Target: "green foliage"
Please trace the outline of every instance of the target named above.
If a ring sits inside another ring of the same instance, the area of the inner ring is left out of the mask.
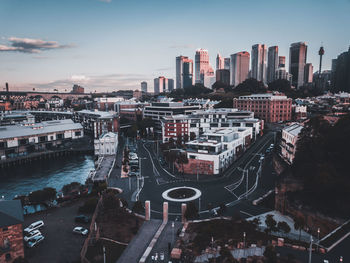
[[[265,221],[267,228],[267,232],[269,232],[276,231],[277,229],[276,227],[277,223],[274,219],[272,214],[268,214],[266,217]]]
[[[301,231],[305,226],[306,222],[305,224],[305,220],[304,217],[300,216],[299,216],[295,218],[294,221],[294,228],[297,230],[299,230],[299,241],[301,236]]]
[[[109,209],[118,208],[119,206],[119,200],[113,192],[104,192],[102,196],[102,202],[103,208],[108,210]]]
[[[259,81],[253,78],[248,78],[250,79],[247,79],[235,87],[234,87],[233,91],[235,94],[242,95],[247,94],[262,93],[266,93],[267,91],[266,87],[264,86],[263,82]]]
[[[98,202],[98,198],[96,197],[92,197],[90,198],[85,201],[83,206],[79,207],[79,212],[82,213],[93,213],[95,210],[96,206]]]
[[[63,194],[66,195],[72,191],[77,190],[79,190],[81,186],[81,184],[77,182],[72,182],[72,183],[64,185],[62,189]]]
[[[145,210],[145,208],[143,206],[141,201],[136,201],[133,206],[132,211],[135,213],[140,214],[144,214]]]
[[[199,218],[198,210],[194,202],[189,202],[187,205],[186,212],[185,210],[185,215],[184,215],[187,221],[188,220],[194,220]]]
[[[186,89],[176,89],[171,92],[168,96],[174,98],[180,98],[197,97],[201,95],[208,94],[211,92],[212,92],[212,90],[205,87],[201,84],[197,84],[184,88]]]
[[[272,246],[267,246],[265,249],[264,256],[265,256],[267,260],[266,262],[269,263],[273,263],[277,262],[277,254],[274,247]]]
[[[347,217],[350,210],[350,203],[343,200],[350,200],[350,183],[349,170],[350,156],[349,152],[350,146],[350,116],[346,115],[333,126],[332,126],[321,117],[311,118],[307,124],[301,132],[300,137],[297,143],[297,149],[296,154],[292,168],[293,175],[301,180],[305,190],[294,193],[292,197],[326,214],[331,215]]]
[[[233,99],[231,98],[224,98],[223,100],[214,106],[214,108],[233,108]]]
[[[44,189],[35,191],[29,194],[28,198],[31,203],[39,203],[47,201],[51,201],[55,199],[57,194],[56,189],[49,187],[45,188]]]
[[[287,234],[291,231],[291,229],[288,224],[284,221],[280,221],[279,223],[278,221],[277,227],[279,231],[284,233]]]

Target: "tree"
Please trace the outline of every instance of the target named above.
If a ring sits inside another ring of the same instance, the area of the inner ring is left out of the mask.
[[[180,164],[182,167],[182,172],[184,175],[184,164],[187,164],[189,161],[187,157],[187,154],[180,153],[178,156],[177,160],[178,164]]]
[[[264,255],[265,256],[267,260],[266,262],[270,263],[274,263],[277,262],[277,255],[275,250],[273,246],[268,246],[265,248]]]
[[[136,201],[133,206],[132,210],[134,213],[143,214],[145,212],[145,208],[143,206],[141,201]]]
[[[266,217],[265,222],[267,227],[266,231],[269,233],[270,232],[278,230],[276,229],[276,225],[277,223],[274,219],[272,214],[268,214]]]
[[[301,237],[301,231],[304,227],[305,225],[305,221],[304,217],[300,216],[299,216],[295,218],[294,223],[294,228],[297,230],[299,230],[299,241]]]
[[[199,218],[198,210],[194,202],[189,202],[187,205],[187,207],[184,215],[187,221],[188,220],[193,220]]]
[[[280,221],[279,223],[278,221],[277,227],[279,231],[285,233],[283,234],[288,234],[291,230],[291,229],[288,224],[284,221]]]
[[[108,210],[109,209],[118,208],[119,206],[119,200],[115,195],[114,193],[110,192],[105,192],[104,194],[103,192],[102,203],[104,208]]]

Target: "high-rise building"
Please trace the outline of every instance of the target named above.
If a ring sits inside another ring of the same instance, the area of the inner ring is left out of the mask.
[[[216,81],[219,82],[226,84],[228,87],[230,84],[230,71],[226,69],[219,69],[217,70],[216,71]]]
[[[223,57],[218,53],[216,59],[216,70],[224,69],[224,62],[225,58]]]
[[[277,70],[279,62],[278,51],[278,46],[273,46],[268,48],[268,56],[267,75],[267,83],[269,83],[275,80],[275,71]]]
[[[141,92],[147,93],[147,83],[148,82],[145,81],[141,82]]]
[[[183,66],[182,81],[181,87],[185,89],[192,86],[193,84],[193,60],[189,59],[187,59],[187,60],[183,62]]]
[[[230,70],[230,57],[226,58],[224,58],[224,69]]]
[[[278,59],[278,68],[285,68],[285,56],[279,56]]]
[[[205,84],[205,79],[212,78],[214,74],[214,72],[209,62],[209,57],[208,50],[202,49],[198,49],[197,51],[196,49],[195,60],[195,83],[198,83]]]
[[[177,57],[176,58],[176,89],[183,89],[185,88],[193,85],[193,60],[192,60],[185,56],[179,56]]]
[[[266,66],[267,48],[265,44],[257,44],[252,46],[252,52],[251,57],[252,55],[251,66],[251,77],[263,82],[266,83]]]
[[[249,72],[249,68],[250,56],[249,52],[245,51],[237,53],[231,55],[231,64],[230,68],[231,80],[231,85],[232,85],[236,86],[241,83],[248,78]]]
[[[307,55],[307,44],[304,42],[299,42],[295,43],[292,43],[290,47],[289,69],[289,73],[292,74],[292,85],[296,87],[298,87],[303,86],[305,82],[304,77],[305,67]]]
[[[305,84],[310,83],[312,83],[313,79],[313,67],[312,63],[307,63],[306,65],[305,63],[304,72],[304,82]]]
[[[161,76],[159,77],[154,79],[154,94],[157,94],[165,92],[168,90],[168,79],[163,76]]]
[[[174,90],[174,80],[172,79],[168,79],[168,86],[166,90],[168,92],[172,92],[170,91]]]

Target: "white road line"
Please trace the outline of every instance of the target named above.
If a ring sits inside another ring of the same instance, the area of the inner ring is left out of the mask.
[[[240,213],[245,214],[251,217],[252,217],[254,216],[246,212],[240,210],[239,212],[242,212]]]

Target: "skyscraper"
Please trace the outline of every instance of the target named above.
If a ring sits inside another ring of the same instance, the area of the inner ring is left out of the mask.
[[[310,83],[312,83],[313,79],[313,67],[312,63],[307,63],[306,65],[305,63],[304,72],[304,80],[305,84]]]
[[[147,93],[147,82],[143,81],[142,83],[141,81],[141,91],[145,93]]]
[[[275,71],[277,70],[279,62],[278,51],[278,46],[273,46],[268,48],[268,57],[267,76],[267,83],[269,83],[275,80]]]
[[[162,93],[168,91],[168,79],[163,76],[161,76],[159,77],[154,79],[154,94],[157,94]]]
[[[214,75],[214,72],[209,62],[209,57],[208,50],[202,49],[198,49],[197,51],[196,49],[195,60],[195,83],[200,83],[204,84],[205,77],[211,77],[211,75]]]
[[[223,69],[224,69],[224,62],[225,58],[223,57],[218,53],[216,59],[216,70]]]
[[[249,70],[250,55],[248,51],[245,51],[237,53],[231,55],[231,65],[230,69],[231,77],[231,85],[237,86],[237,85],[241,83],[248,78]]]
[[[187,60],[183,62],[183,66],[182,81],[181,87],[185,89],[193,85],[193,60],[189,59],[187,59]]]
[[[228,87],[230,84],[230,71],[226,69],[219,69],[217,70],[216,71],[216,81],[219,82],[226,84]]]
[[[285,79],[289,81],[290,82],[292,81],[292,77],[291,74],[288,73],[285,68],[285,56],[279,56],[278,59],[278,68],[275,72],[274,80],[281,79]]]
[[[170,91],[174,90],[174,80],[172,79],[168,79],[168,87],[166,89],[167,92],[172,92]]]
[[[226,58],[224,58],[224,69],[230,70],[230,57]]]
[[[279,56],[278,59],[278,68],[285,68],[285,56]]]
[[[252,46],[252,50],[251,71],[251,77],[263,82],[266,83],[266,66],[267,48],[265,44],[257,44]]]
[[[298,42],[296,43],[292,43],[290,47],[289,69],[289,73],[292,74],[292,85],[296,87],[300,87],[300,86],[304,85],[305,81],[304,80],[304,75],[307,53],[307,46],[305,42]]]

